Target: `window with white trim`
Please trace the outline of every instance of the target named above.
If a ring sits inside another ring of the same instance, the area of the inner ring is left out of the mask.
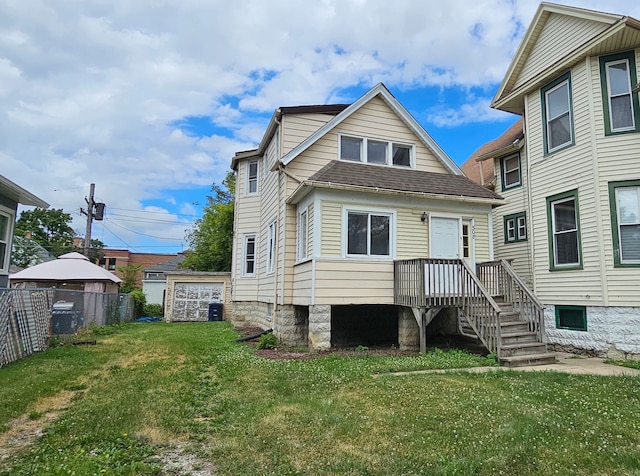
[[[510,156],[501,158],[500,163],[501,167],[502,191],[521,185],[521,177],[520,158],[518,153]]]
[[[582,267],[581,258],[581,252],[578,205],[578,197],[577,190],[568,192],[547,198],[547,211],[549,220],[550,254],[550,266],[552,270],[563,269],[573,269]]]
[[[640,179],[635,181],[615,182],[609,184],[613,239],[614,257],[614,263],[615,267],[626,266],[640,266]]]
[[[9,246],[10,228],[12,217],[0,211],[0,271],[8,271],[10,259],[10,253],[11,251]]]
[[[505,243],[509,243],[523,241],[527,241],[527,234],[526,213],[525,212],[504,216]]]
[[[242,275],[248,277],[255,276],[256,264],[256,234],[244,234],[243,249],[243,264]]]
[[[609,135],[628,132],[636,132],[640,131],[639,117],[640,109],[637,96],[631,92],[637,81],[635,58],[635,52],[631,51],[607,56],[600,57],[600,69],[605,129],[605,134]]]
[[[252,160],[247,163],[247,181],[246,194],[254,194],[258,192],[259,165],[259,162],[256,160]]]
[[[392,251],[391,229],[392,225],[392,214],[386,213],[359,211],[347,211],[346,216],[346,254],[349,256],[392,256]]]
[[[275,220],[270,223],[268,228],[267,247],[267,254],[266,273],[274,273],[274,268],[276,249],[276,222]]]
[[[571,81],[570,74],[568,73],[541,89],[544,127],[545,154],[551,153],[573,144],[574,140],[573,133],[572,100],[571,102]]]
[[[308,213],[307,209],[306,209],[299,213],[298,220],[298,260],[302,260],[307,258],[308,252]]]
[[[340,158],[343,160],[361,162],[382,165],[406,167],[411,167],[414,150],[413,145],[392,142],[383,140],[341,136],[340,139]]]

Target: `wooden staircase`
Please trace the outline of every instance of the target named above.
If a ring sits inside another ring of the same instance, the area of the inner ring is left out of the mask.
[[[499,357],[500,362],[509,367],[518,367],[522,366],[552,364],[556,361],[555,354],[548,352],[546,344],[539,339],[537,333],[530,330],[529,323],[521,318],[519,311],[515,310],[512,303],[506,302],[504,296],[494,296],[494,300],[500,308],[500,333],[501,339]]]
[[[420,258],[409,260],[397,260],[394,264],[394,304],[412,308],[420,330],[420,351],[426,352],[426,329],[430,321],[441,308],[458,308],[458,326],[463,335],[477,337],[489,351],[496,354],[500,362],[510,367],[555,363],[555,355],[547,351],[544,323],[544,308],[533,293],[519,277],[507,261],[501,260],[477,264],[475,271],[463,259]]]

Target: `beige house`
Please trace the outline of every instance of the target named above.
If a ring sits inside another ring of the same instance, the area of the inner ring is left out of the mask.
[[[505,137],[476,154],[476,160],[492,159],[495,163],[496,189],[506,200],[507,205],[493,210],[494,247],[497,257],[512,259],[514,267],[531,286],[545,307],[545,324],[548,342],[566,348],[576,348],[616,357],[640,354],[640,111],[638,99],[638,65],[640,58],[640,21],[630,17],[546,3],[542,2],[520,46],[492,103],[492,107],[521,116],[524,138],[511,142]]]
[[[501,310],[488,293],[477,289],[476,264],[493,259],[492,208],[503,203],[497,194],[468,180],[446,154],[381,83],[350,105],[282,107],[276,110],[258,149],[236,153],[231,166],[237,173],[232,274],[233,320],[273,328],[277,337],[289,344],[307,344],[315,350],[348,345],[397,345],[404,348],[425,347],[427,324],[437,315],[453,317],[453,331],[466,327],[479,330],[483,318],[495,319]],[[495,335],[481,338],[488,340],[495,346]],[[470,311],[472,296],[477,309]]]

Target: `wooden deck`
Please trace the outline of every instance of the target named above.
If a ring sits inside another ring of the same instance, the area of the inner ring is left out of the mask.
[[[457,308],[466,321],[490,352],[496,353],[499,358],[506,348],[502,342],[502,328],[506,326],[501,316],[510,320],[515,316],[526,324],[527,333],[534,335],[537,342],[544,346],[546,351],[544,330],[543,307],[505,260],[479,264],[476,272],[462,259],[451,259],[422,258],[418,259],[396,261],[394,267],[394,301],[396,305],[411,307],[421,332],[421,351],[426,350],[426,327],[430,321],[442,308],[451,307]]]

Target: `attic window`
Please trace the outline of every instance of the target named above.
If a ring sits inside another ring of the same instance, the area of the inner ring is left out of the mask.
[[[413,162],[414,146],[407,144],[396,143],[382,140],[341,136],[340,139],[340,156],[341,160],[370,163],[371,164],[407,167],[411,167]]]

